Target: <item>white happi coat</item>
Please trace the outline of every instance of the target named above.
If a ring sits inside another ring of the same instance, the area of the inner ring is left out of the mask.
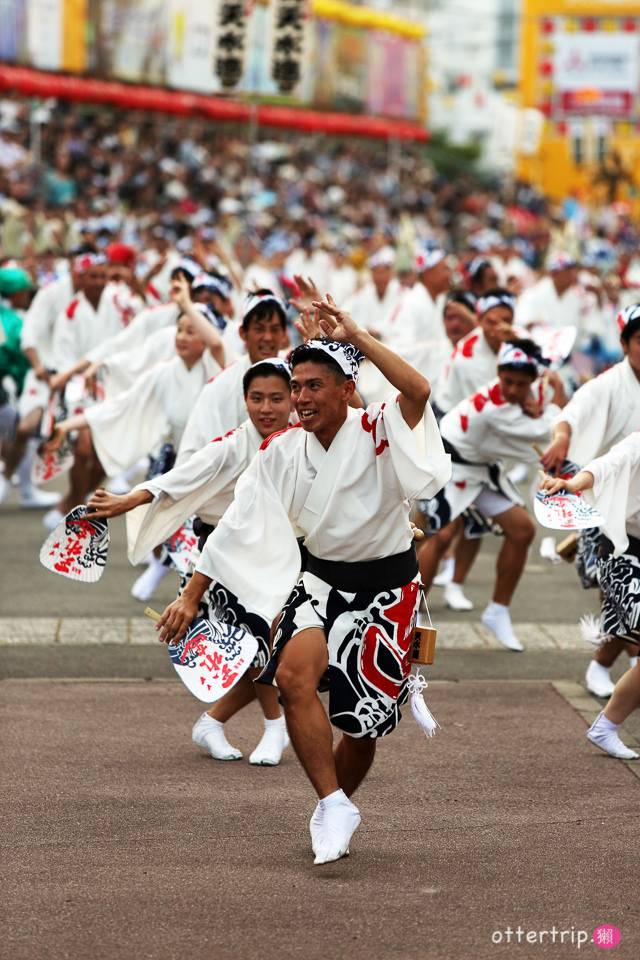
[[[53,334],[57,316],[69,303],[73,297],[73,288],[71,276],[67,275],[42,287],[36,294],[25,316],[21,334],[21,343],[22,349],[35,348],[44,367],[48,369],[55,369],[54,365]]]
[[[140,311],[127,326],[115,335],[104,340],[89,351],[85,358],[92,363],[101,363],[116,354],[140,347],[145,343],[148,338],[158,330],[168,327],[175,327],[180,311],[175,303],[171,302],[147,308]]]
[[[616,557],[624,553],[628,545],[628,534],[640,539],[640,431],[635,431],[610,449],[606,454],[587,463],[584,469],[593,474],[594,484],[592,489],[584,491],[585,499],[600,512],[604,519],[602,530],[613,543]]]
[[[110,355],[104,362],[104,366],[101,370],[104,386],[105,399],[109,399],[130,388],[137,379],[159,362],[170,360],[176,355],[175,347],[176,329],[175,324],[158,329],[139,345]],[[220,370],[219,364],[212,358],[215,370]]]
[[[603,454],[613,445],[635,430],[640,429],[640,383],[626,358],[579,388],[569,402],[555,419],[553,425],[563,421],[570,423],[571,437],[568,454],[569,458],[580,465]]]
[[[446,338],[438,340],[429,340],[397,346],[394,350],[423,375],[430,383],[432,397],[436,391],[442,376],[450,360],[454,347],[450,340]],[[358,381],[358,392],[366,402],[381,401],[394,393],[394,388],[373,363],[365,358],[360,367]]]
[[[107,476],[115,476],[134,465],[142,455],[153,452],[162,443],[171,443],[177,449],[189,415],[202,388],[211,374],[215,362],[208,350],[189,371],[180,357],[158,364],[136,381],[130,389],[85,411],[96,452]]]
[[[492,351],[487,343],[483,330],[479,328],[471,331],[457,343],[435,391],[434,398],[438,407],[446,413],[456,405],[472,395],[482,386],[495,378],[497,366],[497,354]]]
[[[136,565],[159,543],[163,542],[195,512],[207,523],[217,523],[232,501],[237,479],[249,465],[264,440],[248,418],[233,432],[208,444],[183,463],[164,474],[142,483],[134,489],[148,489],[154,496],[152,503],[139,506],[126,515],[129,560]]]
[[[580,288],[572,286],[559,297],[551,276],[546,276],[522,293],[516,304],[515,321],[519,326],[528,327],[535,325],[548,325],[555,328],[569,325],[574,326],[580,331],[589,307]]]
[[[390,320],[385,334],[388,345],[400,351],[401,346],[422,340],[443,339],[446,335],[443,320],[443,315],[446,298],[444,293],[437,296],[434,301],[422,282],[416,282],[412,288],[404,295],[401,304]]]
[[[54,333],[56,318],[73,297],[73,287],[70,275],[66,275],[46,285],[38,291],[25,315],[21,333],[21,346],[23,350],[31,348],[36,349],[41,363],[47,370],[57,370],[54,348]],[[19,400],[19,411],[21,418],[27,415],[33,410],[39,408],[44,409],[48,406],[50,391],[48,383],[37,378],[31,368],[27,373],[22,393]]]
[[[217,374],[211,382],[206,384],[190,413],[178,453],[178,463],[181,463],[212,440],[225,434],[239,426],[246,418],[246,409],[242,383],[244,375],[252,364],[249,355],[244,356]]]
[[[141,305],[141,301],[123,284],[108,283],[103,291],[96,311],[82,292],[79,292],[59,314],[55,323],[53,339],[53,349],[57,370],[64,370],[85,358],[92,349],[103,341],[117,334],[127,325],[134,315],[133,311]]]
[[[379,298],[375,285],[370,281],[346,300],[344,306],[350,313],[358,325],[379,335],[382,341],[386,343],[390,338],[393,315],[399,310],[405,291],[396,278],[392,278],[386,287],[383,299]]]
[[[450,476],[450,458],[445,454],[432,410],[427,406],[420,431],[411,432],[395,399],[360,410],[349,409],[347,418],[326,451],[315,436],[298,425],[268,439],[237,484],[235,500],[209,538],[196,569],[204,575],[223,583],[249,608],[271,621],[292,591],[300,568],[300,555],[296,537],[301,537],[312,556],[333,561],[357,562],[387,557],[407,550],[413,541],[409,517],[409,500],[434,496]]]
[[[543,411],[539,418],[528,417],[519,405],[505,402],[502,392],[497,378],[456,406],[440,420],[441,435],[467,463],[452,463],[452,481],[447,485],[446,495],[453,519],[471,505],[486,485],[503,493],[521,506],[523,502],[516,489],[506,478],[502,468],[489,472],[502,458],[511,458],[518,461],[535,462],[538,458],[531,444],[546,444],[550,441],[552,420],[559,411],[559,406],[546,402],[541,380],[536,381],[532,388]],[[547,396],[554,392],[547,388]]]

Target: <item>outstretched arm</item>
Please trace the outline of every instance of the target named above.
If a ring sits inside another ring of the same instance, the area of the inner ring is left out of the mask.
[[[111,494],[102,487],[94,492],[87,505],[91,509],[93,518],[111,518],[127,512],[142,504],[151,502],[154,498],[153,494],[148,489],[133,490],[126,494],[122,495]]]
[[[55,424],[51,437],[46,440],[42,445],[41,449],[44,454],[49,454],[55,452],[61,445],[67,435],[75,430],[79,430],[89,425],[85,413],[80,413]]]
[[[544,450],[540,459],[541,463],[545,470],[559,469],[567,457],[572,433],[571,427],[567,421],[559,421],[553,429],[553,442]]]
[[[412,430],[418,424],[423,416],[431,391],[429,381],[424,377],[409,363],[356,324],[348,311],[339,309],[328,294],[326,300],[313,302],[319,313],[319,325],[325,335],[340,342],[352,343],[377,367],[390,383],[400,391],[399,404],[404,419]]]
[[[190,624],[197,616],[199,603],[205,592],[213,581],[196,570],[181,595],[166,608],[157,624],[156,629],[160,633],[159,642],[177,643],[185,634]]]
[[[548,475],[544,475],[541,481],[540,488],[545,491],[550,495],[564,491],[566,492],[575,493],[592,488],[594,484],[594,475],[590,472],[586,470],[581,470],[571,478],[567,479],[560,478],[556,479]]]

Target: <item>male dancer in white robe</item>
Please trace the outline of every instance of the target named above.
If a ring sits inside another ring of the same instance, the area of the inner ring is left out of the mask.
[[[625,356],[623,360],[581,387],[553,423],[553,441],[544,451],[540,461],[546,471],[557,470],[567,458],[580,466],[597,457],[601,456],[630,433],[640,429],[640,303],[628,307],[619,314],[617,320],[620,333],[620,343]],[[601,648],[589,665],[585,678],[588,690],[596,696],[609,697],[615,687],[610,676],[610,669],[618,655],[625,649],[633,664],[637,656],[637,648],[616,637]]]
[[[458,340],[441,377],[434,386],[434,408],[438,417],[447,413],[456,405],[469,397],[495,377],[498,352],[503,342],[514,336],[513,323],[516,299],[508,290],[501,288],[492,288],[476,300],[477,327]],[[444,599],[447,606],[454,610],[469,611],[473,609],[473,604],[463,591],[463,585],[474,563],[482,542],[482,537],[465,537],[464,521],[461,517],[458,523],[458,534],[455,546],[455,562],[450,582],[445,582]]]
[[[320,799],[309,826],[317,865],[346,856],[351,838],[361,819],[358,811],[348,798],[363,780],[374,758],[377,737],[390,732],[399,721],[399,705],[406,700],[410,639],[418,603],[419,575],[409,519],[409,500],[429,490],[433,496],[450,476],[450,468],[428,400],[430,385],[415,369],[359,327],[329,299],[317,305],[326,339],[309,341],[291,353],[292,398],[301,423],[267,441],[237,485],[234,502],[208,540],[193,577],[180,598],[166,609],[158,626],[163,641],[179,640],[195,615],[203,592],[215,578],[262,615],[274,618],[284,604],[275,637],[273,654],[260,679],[278,684],[292,744]],[[399,392],[394,399],[359,410],[349,408],[362,353],[378,366]],[[318,686],[328,669],[329,718],[317,694]],[[296,537],[301,537],[307,554],[306,569],[298,583],[300,552]],[[413,430],[422,421],[425,452],[419,454]],[[344,734],[333,752],[331,722]],[[264,544],[272,545],[269,564],[264,565]]]
[[[457,405],[440,420],[440,430],[453,459],[453,479],[432,503],[420,504],[420,509],[432,522],[433,534],[425,540],[419,551],[421,573],[426,589],[430,587],[439,561],[454,535],[456,517],[473,504],[502,527],[505,537],[496,561],[496,575],[492,599],[482,615],[482,623],[491,630],[503,646],[516,652],[524,649],[514,633],[509,612],[510,603],[525,566],[528,548],[535,535],[535,525],[524,508],[522,499],[505,474],[501,458],[513,457],[522,460],[533,459],[532,443],[545,443],[550,433],[551,421],[566,401],[558,373],[547,373],[548,387],[543,387],[540,350],[531,340],[515,340],[502,344],[497,359],[497,378]]]
[[[603,596],[599,633],[604,648],[616,640],[632,641],[637,651],[640,642],[640,604],[638,600],[638,584],[640,580],[640,433],[635,431],[615,445],[605,454],[588,462],[575,476],[569,479],[555,479],[547,475],[540,486],[552,493],[585,491],[585,499],[600,512],[604,519],[597,563],[598,582]],[[617,728],[640,704],[640,667],[636,659],[615,686],[608,703],[587,732],[587,738],[610,755],[626,760],[637,759],[639,754],[626,746],[617,734]]]

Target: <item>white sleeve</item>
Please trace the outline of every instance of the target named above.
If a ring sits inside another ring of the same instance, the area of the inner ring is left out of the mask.
[[[34,348],[38,350],[43,340],[48,340],[50,336],[51,319],[51,307],[49,301],[51,296],[47,286],[37,292],[24,318],[21,334],[21,345],[23,350]]]
[[[75,364],[80,359],[76,334],[76,328],[77,320],[68,318],[66,310],[62,310],[58,315],[55,322],[52,347],[56,370],[64,371]]]
[[[585,497],[604,517],[603,531],[614,544],[615,554],[619,555],[625,551],[628,545],[626,526],[631,487],[638,484],[638,468],[640,464],[640,432],[635,432],[616,444],[603,456],[591,461],[583,468],[594,476],[594,485],[592,489],[585,491]]]
[[[428,403],[423,418],[415,429],[411,430],[404,419],[397,398],[386,402],[382,412],[384,427],[389,443],[389,448],[394,468],[403,495],[408,499],[431,499],[451,479],[451,458],[445,451],[435,417]]]
[[[281,494],[273,483],[268,465],[272,458],[269,449],[260,451],[238,481],[233,502],[207,540],[196,570],[230,589],[247,608],[258,613],[270,622],[282,607],[294,586],[300,569],[300,551]]]
[[[114,354],[132,349],[144,343],[147,333],[147,324],[148,310],[144,309],[130,323],[116,334],[104,340],[88,351],[86,359],[93,363],[101,363]]]
[[[127,513],[128,556],[132,564],[137,564],[159,543],[163,542],[193,514],[198,513],[205,522],[217,522],[231,502],[236,481],[246,461],[246,447],[239,435],[235,434],[208,445],[182,464],[162,475],[138,485],[137,489],[147,489],[155,496],[151,504],[144,504]]]

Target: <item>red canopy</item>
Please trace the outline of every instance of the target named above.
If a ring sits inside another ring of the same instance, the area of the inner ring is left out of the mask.
[[[47,98],[52,97],[69,100],[106,104],[114,107],[197,116],[220,121],[249,122],[251,115],[251,106],[245,102],[148,86],[142,86],[42,72],[0,63],[0,89],[14,89],[26,96]],[[424,142],[429,140],[428,131],[419,124],[364,115],[324,112],[285,106],[258,104],[255,109],[255,117],[259,126],[271,126],[307,132]]]

